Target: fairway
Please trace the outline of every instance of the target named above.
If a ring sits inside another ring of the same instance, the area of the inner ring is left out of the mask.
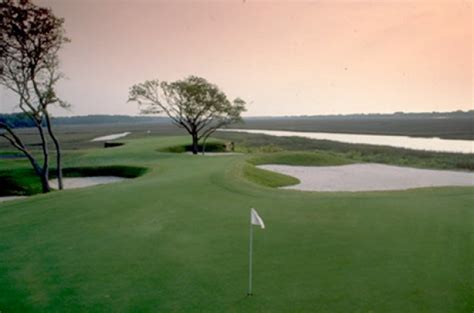
[[[474,305],[474,187],[428,188],[405,191],[350,193],[320,193],[275,189],[251,182],[243,174],[251,165],[245,161],[253,155],[240,154],[216,157],[194,156],[183,153],[160,152],[170,147],[189,143],[189,137],[151,137],[138,139],[121,139],[126,145],[110,149],[98,148],[68,152],[65,167],[117,165],[145,167],[149,169],[143,176],[112,184],[32,196],[26,199],[0,203],[0,309],[1,313],[28,312],[351,312],[432,312],[449,313],[472,312]],[[254,296],[247,298],[248,242],[249,210],[254,206],[265,221],[266,230],[254,230]],[[25,161],[4,161],[0,164],[0,169],[28,167]]]

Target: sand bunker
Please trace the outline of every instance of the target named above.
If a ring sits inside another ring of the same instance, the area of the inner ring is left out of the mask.
[[[262,165],[257,167],[273,171],[298,178],[301,184],[290,186],[283,188],[310,191],[370,191],[393,190],[400,190],[425,187],[450,186],[474,186],[474,173],[439,170],[430,170],[368,163],[370,164],[355,164],[339,166],[298,166],[276,165]]]
[[[63,178],[64,189],[73,189],[86,187],[104,184],[119,182],[125,180],[126,178],[114,176],[98,176],[94,177],[87,177],[67,178]],[[51,187],[57,189],[58,185],[57,178],[50,181]]]
[[[4,197],[0,197],[0,202],[15,200],[20,199],[27,198],[24,196],[6,196]]]
[[[128,179],[123,177],[111,176],[97,176],[95,177],[87,177],[67,178],[63,178],[64,189],[72,189],[81,188],[98,185],[107,184],[118,182]],[[6,196],[4,197],[0,197],[0,202],[9,201],[19,199],[26,198],[26,196]],[[54,180],[50,180],[50,184],[51,188],[57,189],[58,187],[57,179],[52,179]]]
[[[124,137],[130,134],[132,132],[126,132],[122,133],[114,134],[98,137],[97,137],[91,140],[93,142],[102,141],[106,141],[113,140]]]

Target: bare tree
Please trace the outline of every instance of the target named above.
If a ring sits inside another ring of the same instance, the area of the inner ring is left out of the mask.
[[[239,98],[235,99],[232,103],[228,100],[226,95],[215,85],[200,77],[190,76],[188,78],[169,83],[164,81],[155,80],[151,80],[135,85],[130,88],[129,101],[134,101],[138,103],[143,114],[150,114],[165,113],[172,121],[177,126],[186,130],[192,136],[192,153],[197,155],[199,142],[202,138],[204,144],[207,138],[219,128],[229,124],[241,121],[241,113],[245,111],[245,102]]]
[[[4,123],[0,124],[0,129],[4,129],[0,136],[6,139],[16,148],[26,155],[41,180],[43,192],[51,191],[48,181],[49,175],[49,167],[48,134],[54,144],[56,155],[56,173],[58,180],[59,189],[63,189],[62,178],[62,159],[60,143],[53,130],[49,110],[50,105],[57,105],[64,108],[69,106],[56,95],[55,88],[57,82],[64,76],[58,71],[59,65],[58,53],[64,43],[70,41],[64,36],[63,19],[55,17],[50,9],[37,6],[27,0],[0,0],[0,84],[15,94],[18,98],[18,108],[33,121],[41,140],[42,156],[42,166],[35,158],[11,127]]]

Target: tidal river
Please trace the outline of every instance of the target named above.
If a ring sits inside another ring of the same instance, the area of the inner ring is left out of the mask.
[[[220,129],[219,131],[241,132],[245,133],[260,134],[282,137],[290,137],[294,136],[322,140],[328,140],[347,143],[362,144],[389,146],[400,148],[419,150],[472,154],[474,151],[474,141],[470,140],[461,140],[433,138],[383,135],[350,134],[336,133],[310,132],[280,131],[272,130],[242,129]]]

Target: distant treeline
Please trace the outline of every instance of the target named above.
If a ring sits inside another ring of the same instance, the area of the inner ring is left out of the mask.
[[[414,113],[371,114],[334,115],[316,116],[255,117],[247,117],[244,124],[229,125],[230,128],[239,128],[317,132],[368,134],[401,135],[427,137],[436,137],[456,139],[467,139],[474,140],[474,110],[469,111]],[[164,125],[171,124],[167,117],[147,116],[107,115],[89,115],[85,116],[54,117],[53,125],[96,125],[160,123]],[[25,115],[21,114],[0,114],[0,122],[6,122],[13,128],[25,127],[34,127],[33,123]]]
[[[169,122],[169,118],[165,117],[157,116],[139,116],[117,115],[88,115],[84,116],[58,117],[53,118],[57,125],[67,125],[90,124],[106,124],[129,123],[139,123],[162,122]]]
[[[169,122],[169,119],[164,117],[150,116],[138,116],[116,115],[87,115],[85,116],[57,117],[52,118],[54,125],[78,125],[99,124],[140,123],[161,122],[165,123]],[[16,113],[12,114],[0,114],[0,122],[5,122],[11,127],[15,128],[28,127],[34,127],[34,123],[23,113]]]
[[[389,114],[373,113],[346,114],[324,115],[310,115],[288,116],[271,116],[251,117],[246,120],[288,120],[286,119],[295,120],[299,119],[306,120],[310,119],[321,120],[332,120],[337,119],[341,120],[354,119],[408,119],[431,118],[432,119],[455,118],[474,118],[474,110],[465,111],[459,110],[458,111],[446,112],[425,112],[413,113],[397,112]]]
[[[0,114],[0,122],[5,123],[8,125],[13,128],[31,127],[35,126],[32,120],[25,114],[21,113],[16,113],[18,114]]]

